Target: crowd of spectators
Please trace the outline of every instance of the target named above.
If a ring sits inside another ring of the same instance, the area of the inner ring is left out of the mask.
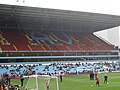
[[[65,63],[52,63],[40,64],[42,63],[36,64],[38,63],[34,64],[15,64],[7,65],[3,64],[5,65],[0,65],[0,69],[1,73],[0,73],[1,75],[6,74],[7,74],[13,78],[18,76],[19,78],[19,75],[23,74],[24,75],[31,75],[40,74],[38,75],[45,74],[59,74],[57,73],[62,72],[66,74],[74,74],[72,73],[76,74],[81,73],[88,72],[92,70],[93,71],[104,72],[109,71],[107,72],[113,71],[117,71],[115,70],[119,71],[120,69],[120,62],[84,62],[80,63],[82,62],[77,62],[67,63],[63,62]]]
[[[11,85],[11,76],[9,74],[5,73],[2,75],[2,78],[1,82],[3,90],[20,90],[20,89],[19,85],[13,85],[15,86]]]

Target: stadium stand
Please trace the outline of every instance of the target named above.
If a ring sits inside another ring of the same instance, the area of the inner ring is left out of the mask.
[[[1,49],[3,50],[10,51],[8,50],[23,51],[32,51],[39,50],[43,51],[52,50],[68,50],[66,51],[75,50],[114,50],[114,46],[112,46],[101,40],[96,37],[92,34],[88,33],[76,32],[69,32],[69,35],[68,32],[61,32],[51,31],[53,32],[48,31],[36,32],[31,32],[23,33],[27,31],[14,30],[12,29],[13,30],[7,29],[9,30],[1,30],[2,35],[1,36],[2,40],[1,39]],[[4,45],[2,42],[3,40],[4,41]],[[4,36],[4,40],[3,39]],[[9,44],[8,42],[9,40]]]
[[[42,75],[47,74],[47,75],[51,74],[53,75],[57,75],[61,72],[63,72],[65,74],[87,74],[91,72],[92,71],[98,71],[99,73],[108,72],[115,72],[120,71],[120,65],[119,67],[120,62],[118,61],[109,61],[87,62],[81,62],[77,61],[75,62],[68,62],[70,63],[65,62],[61,62],[61,63],[56,62],[50,63],[52,62],[42,63],[35,63],[33,64],[32,62],[28,64],[27,63],[21,64],[23,63],[19,64],[6,64],[8,65],[2,64],[0,66],[0,72],[1,70],[0,74],[2,75],[6,74],[10,74],[8,75],[14,78],[22,74],[27,75],[33,75],[37,74]]]
[[[7,62],[24,61],[28,60],[29,61],[33,61],[30,59],[34,57],[35,62],[36,61],[42,61],[41,59],[54,61],[55,60],[112,60],[119,59],[119,52],[118,48],[115,48],[115,46],[102,40],[94,35],[93,32],[104,30],[109,28],[116,27],[120,25],[120,17],[113,15],[108,15],[91,13],[63,10],[49,9],[45,8],[29,7],[13,5],[10,5],[0,4],[0,57],[0,62]]]

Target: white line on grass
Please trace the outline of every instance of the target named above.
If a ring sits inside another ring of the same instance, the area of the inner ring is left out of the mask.
[[[24,90],[26,89],[30,80],[30,78],[29,78]]]

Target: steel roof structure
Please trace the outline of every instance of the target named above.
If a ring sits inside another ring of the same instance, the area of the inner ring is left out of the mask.
[[[74,11],[64,10],[50,9],[46,8],[30,7],[22,6],[10,5],[0,4],[0,27],[20,27],[24,26],[28,28],[33,28],[40,30],[58,30],[71,31],[75,31],[88,32],[92,32],[92,33],[96,31],[102,30],[114,27],[120,26],[120,16],[112,15],[102,14],[92,13],[84,12]]]

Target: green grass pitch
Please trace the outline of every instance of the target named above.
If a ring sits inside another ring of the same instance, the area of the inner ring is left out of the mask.
[[[59,90],[120,90],[120,73],[110,73],[106,74],[108,75],[108,83],[110,84],[104,84],[104,74],[99,74],[100,84],[100,86],[99,87],[95,85],[95,80],[89,80],[89,74],[72,75],[64,76],[63,78],[63,82],[59,82],[61,81],[59,80],[58,81],[59,86]],[[54,86],[55,88],[56,86],[55,87],[56,82],[55,79],[52,79],[50,82],[50,89],[48,90],[55,90]],[[11,84],[19,84],[20,82],[20,80],[18,79],[12,79],[11,82]],[[24,90],[25,87],[28,81],[28,79],[25,79],[24,82],[24,86],[22,87],[23,89]],[[43,82],[45,81],[40,81],[38,78],[38,82]],[[31,85],[32,85],[34,84],[31,80]],[[58,76],[58,80],[59,78]],[[42,90],[41,88],[40,90]]]

